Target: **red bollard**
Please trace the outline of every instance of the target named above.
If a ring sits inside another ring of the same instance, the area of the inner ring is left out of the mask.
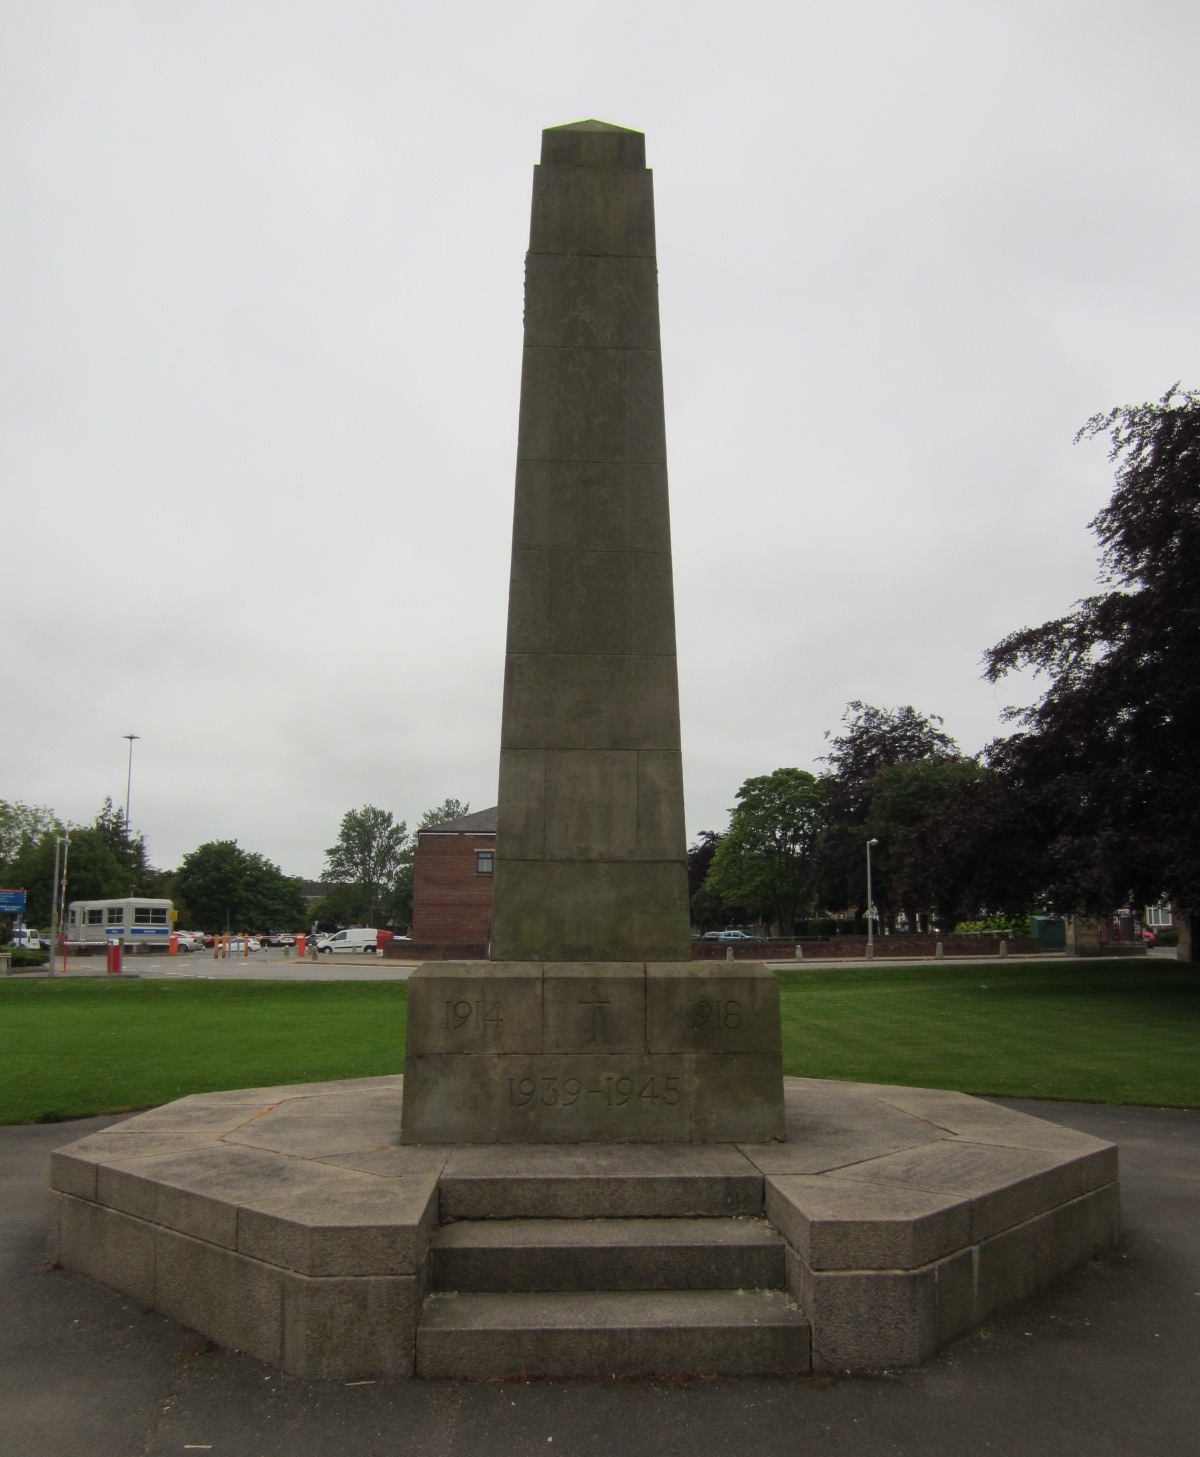
[[[304,959],[306,952],[306,937],[304,933],[298,933],[295,939],[296,951],[299,958]]]
[[[108,943],[107,949],[106,974],[120,975],[122,971],[122,943],[118,940],[113,940]]]
[[[172,931],[169,936],[169,955],[174,956],[178,956],[178,942],[179,940],[177,932]]]

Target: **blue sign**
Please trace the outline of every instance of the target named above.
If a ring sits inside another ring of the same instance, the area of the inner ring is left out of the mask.
[[[0,913],[22,915],[25,909],[26,895],[25,890],[0,890]]]

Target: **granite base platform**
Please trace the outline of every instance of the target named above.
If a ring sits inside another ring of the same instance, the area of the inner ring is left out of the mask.
[[[302,1378],[581,1376],[860,1370],[916,1366],[954,1338],[1116,1244],[1120,1216],[1115,1146],[956,1092],[786,1079],[787,1142],[773,1144],[413,1147],[400,1145],[402,1078],[385,1078],[197,1095],[148,1112],[61,1149],[52,1158],[49,1260],[66,1270],[98,1281],[231,1347]]]

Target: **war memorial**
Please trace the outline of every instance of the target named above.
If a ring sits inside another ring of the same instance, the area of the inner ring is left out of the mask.
[[[140,1115],[60,1150],[53,1156],[49,1259],[292,1375],[318,1379],[801,1373],[907,1367],[1117,1241],[1117,1149],[1099,1140],[954,1092],[783,1077],[777,981],[766,965],[691,960],[652,180],[641,133],[592,121],[546,130],[533,186],[503,709],[491,959],[424,965],[410,977],[404,1076],[201,1094]]]

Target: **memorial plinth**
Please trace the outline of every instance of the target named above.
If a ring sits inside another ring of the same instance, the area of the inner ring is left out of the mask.
[[[652,180],[641,134],[594,121],[546,130],[533,186],[507,638],[490,965],[425,965],[410,979],[403,1137],[408,1143],[769,1141],[784,1138],[778,992],[773,976],[761,965],[709,972],[690,963],[690,936]]]

